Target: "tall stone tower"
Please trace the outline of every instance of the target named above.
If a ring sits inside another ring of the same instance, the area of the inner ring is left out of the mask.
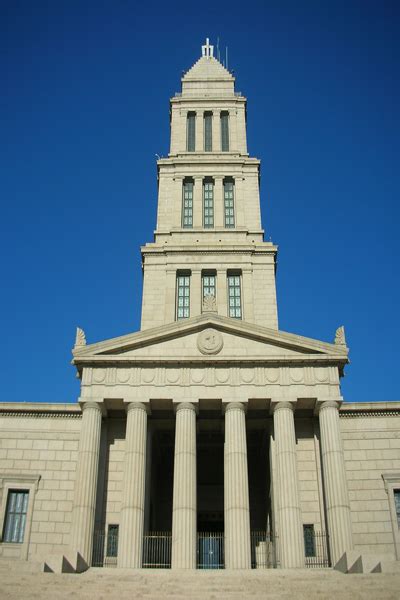
[[[72,531],[73,548],[90,561],[95,528],[113,527],[119,531],[118,566],[136,568],[153,562],[142,549],[147,532],[171,532],[171,568],[201,568],[203,555],[213,556],[213,566],[244,570],[256,561],[253,531],[264,531],[263,548],[267,542],[267,528],[279,537],[279,564],[285,568],[305,566],[304,532],[328,526],[333,561],[352,546],[349,508],[339,424],[340,377],[348,360],[343,328],[338,329],[334,343],[327,343],[278,330],[275,284],[276,246],[263,240],[259,192],[259,161],[248,156],[246,137],[246,99],[234,89],[234,76],[213,57],[213,49],[207,41],[197,62],[182,78],[182,91],[171,98],[171,140],[169,156],[158,161],[158,213],[154,242],[142,247],[144,277],[141,331],[88,345],[82,331],[78,331],[73,360],[82,382],[80,400],[83,413]],[[303,439],[311,440],[320,435],[325,497],[315,472],[312,497],[300,485],[295,417]],[[114,452],[124,461],[124,479],[106,481],[104,473],[113,468]],[[95,492],[99,473],[111,503],[109,507]],[[217,533],[218,545],[209,546]],[[109,466],[98,469],[100,459]],[[103,441],[106,427],[109,442]]]
[[[171,98],[171,136],[169,157],[158,160],[158,212],[154,243],[147,244],[142,249],[144,280],[141,329],[147,329],[182,319],[200,315],[205,311],[214,311],[222,316],[227,316],[274,329],[278,328],[275,285],[275,263],[277,248],[272,243],[263,241],[263,231],[261,223],[259,189],[260,161],[247,153],[246,124],[246,98],[234,90],[235,78],[213,55],[213,48],[208,41],[202,48],[202,57],[182,76],[182,91]]]

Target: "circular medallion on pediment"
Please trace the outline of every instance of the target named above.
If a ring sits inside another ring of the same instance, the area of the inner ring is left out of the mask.
[[[105,369],[93,369],[93,380],[97,383],[101,383],[105,380],[106,374],[106,373]]]
[[[200,332],[197,339],[197,346],[199,350],[202,354],[209,355],[216,354],[220,352],[223,346],[223,340],[222,336],[220,332],[216,330],[211,328],[207,328]]]
[[[271,383],[276,383],[279,379],[279,367],[268,367],[270,368],[266,368],[265,374],[266,376],[266,380]]]
[[[303,378],[303,370],[300,368],[294,368],[290,369],[290,375],[293,382],[301,382]]]
[[[318,367],[314,369],[314,373],[317,380],[321,382],[327,381],[328,377],[327,369],[319,367]]]
[[[129,369],[121,368],[123,369],[117,369],[117,381],[121,383],[126,383],[128,382],[130,378],[130,374],[131,374]]]
[[[171,368],[166,370],[166,379],[168,383],[177,383],[180,377],[180,370]]]

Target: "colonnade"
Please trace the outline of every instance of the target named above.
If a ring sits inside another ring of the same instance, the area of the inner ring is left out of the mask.
[[[285,568],[300,568],[304,566],[305,556],[298,479],[294,417],[295,402],[284,400],[272,403],[275,447],[274,456],[275,519],[279,543],[280,567]],[[224,484],[225,569],[247,569],[251,567],[249,494],[246,437],[245,404],[234,402],[225,405]],[[197,506],[196,491],[196,406],[190,403],[181,403],[176,406],[176,422],[174,462],[172,537],[172,569],[196,569]],[[121,512],[118,566],[128,568],[140,568],[142,563],[142,549],[145,497],[146,446],[147,426],[147,406],[139,402],[127,403],[124,487]],[[339,423],[339,401],[328,400],[319,403],[319,417],[321,440],[321,452],[329,542],[332,564],[338,560],[343,552],[352,548],[352,538],[348,495]],[[79,451],[72,525],[72,546],[90,564],[92,550],[102,411],[101,404],[91,401],[82,404],[83,415]]]

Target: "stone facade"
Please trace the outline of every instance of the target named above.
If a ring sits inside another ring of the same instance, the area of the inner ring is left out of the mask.
[[[56,555],[80,557],[86,564],[132,568],[163,566],[179,569],[211,568],[244,569],[277,566],[287,568],[334,565],[346,552],[355,551],[392,559],[400,557],[399,524],[395,496],[400,487],[400,402],[353,404],[343,402],[339,383],[349,356],[342,327],[331,344],[278,330],[275,284],[276,245],[263,241],[259,197],[259,161],[247,154],[245,113],[246,99],[234,90],[234,77],[213,56],[208,42],[199,61],[182,77],[182,92],[171,98],[171,144],[169,157],[158,160],[159,194],[155,240],[142,248],[144,281],[141,331],[88,345],[82,330],[78,330],[72,358],[82,383],[78,404],[0,404],[0,557],[51,562]],[[16,510],[12,503],[19,493],[21,504]],[[154,550],[153,539],[163,551]]]

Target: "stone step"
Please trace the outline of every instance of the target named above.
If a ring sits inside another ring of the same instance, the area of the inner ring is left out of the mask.
[[[0,572],[23,572],[30,573],[41,572],[43,567],[42,563],[38,561],[28,561],[5,559],[0,557]]]
[[[79,552],[70,552],[68,553],[55,553],[44,562],[42,570],[47,573],[61,573],[80,574],[87,570],[89,567],[82,557]]]

